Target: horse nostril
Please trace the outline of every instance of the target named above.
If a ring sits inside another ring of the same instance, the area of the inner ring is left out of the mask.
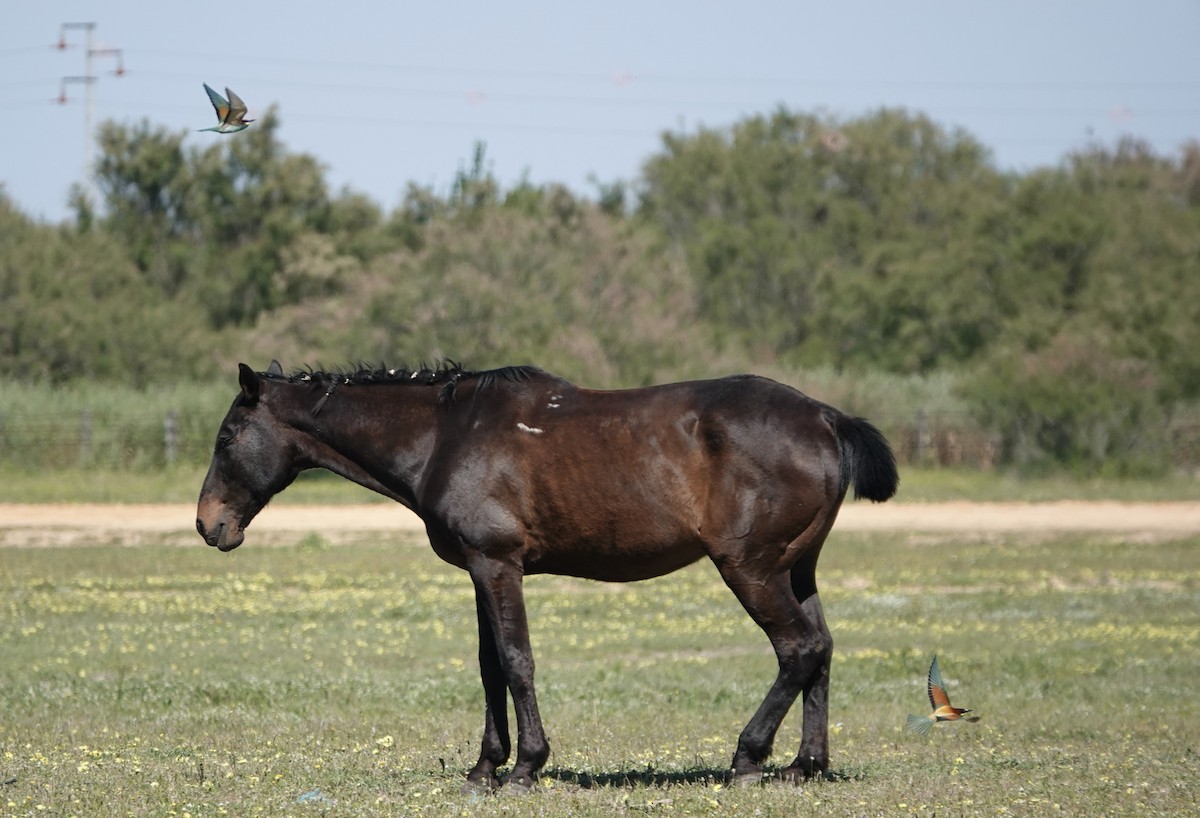
[[[196,528],[201,537],[206,538],[206,534],[205,527],[203,522],[200,518],[196,518]]]

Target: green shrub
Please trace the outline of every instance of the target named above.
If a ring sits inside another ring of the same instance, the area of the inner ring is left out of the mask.
[[[1157,376],[1145,361],[1108,355],[1102,344],[1083,336],[1060,333],[1042,350],[1020,354],[998,354],[961,388],[979,423],[995,432],[1000,442],[1000,461],[1029,474],[1064,466],[1082,476],[1160,476],[1170,468],[1167,418],[1159,399]]]

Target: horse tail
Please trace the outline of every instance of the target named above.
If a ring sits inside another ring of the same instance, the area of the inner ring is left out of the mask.
[[[840,458],[840,483],[843,496],[852,484],[855,499],[865,498],[877,502],[886,501],[895,494],[899,481],[895,456],[889,444],[881,432],[865,419],[839,414],[836,424]]]

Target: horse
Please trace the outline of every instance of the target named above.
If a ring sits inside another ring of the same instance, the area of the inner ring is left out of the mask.
[[[745,375],[611,391],[590,390],[529,365],[471,372],[452,362],[410,369],[299,370],[288,376],[274,360],[264,373],[239,364],[239,392],[222,422],[198,502],[196,528],[207,544],[224,552],[239,547],[254,516],[305,469],[324,468],[404,505],[420,516],[435,554],[468,573],[474,586],[479,638],[478,658],[486,708],[480,754],[462,786],[467,792],[532,789],[550,751],[539,713],[523,585],[525,575],[550,573],[610,582],[643,580],[668,574],[706,556],[774,648],[779,672],[764,699],[739,736],[731,764],[731,781],[760,782],[780,724],[798,696],[803,700],[802,736],[796,757],[777,777],[793,783],[829,773],[828,695],[832,640],[817,592],[815,572],[819,554],[847,492],[879,503],[893,496],[899,483],[890,444],[875,426],[765,377]],[[508,696],[516,713],[516,759],[503,781],[498,772],[510,757]]]

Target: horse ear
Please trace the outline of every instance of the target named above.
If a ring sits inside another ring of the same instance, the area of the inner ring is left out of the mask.
[[[245,399],[252,402],[257,401],[260,391],[260,376],[249,367],[243,363],[239,363],[239,382]]]
[[[273,359],[270,364],[267,370],[267,374],[277,376],[283,376],[283,370],[281,364],[277,359]]]

